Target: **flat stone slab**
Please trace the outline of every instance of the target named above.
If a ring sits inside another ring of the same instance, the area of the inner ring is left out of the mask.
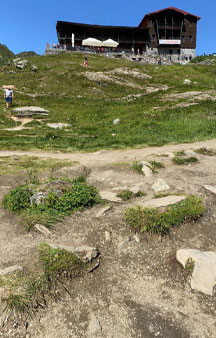
[[[49,243],[49,246],[55,249],[60,249],[65,250],[74,254],[82,260],[82,261],[87,263],[90,262],[99,255],[99,251],[95,247],[83,246],[78,247],[68,246],[56,244]]]
[[[118,197],[117,198],[117,194],[112,192],[106,191],[101,191],[99,192],[102,199],[107,200],[113,202],[122,202],[122,199]]]
[[[47,123],[47,126],[54,129],[61,129],[66,128],[72,126],[70,124],[62,123]]]
[[[36,224],[35,227],[36,230],[41,233],[47,236],[52,235],[51,231],[49,230],[44,226],[40,224]]]
[[[204,185],[204,188],[209,191],[210,191],[215,194],[216,194],[216,185]]]
[[[201,252],[200,250],[190,249],[181,249],[177,251],[176,256],[177,261],[185,267],[188,261],[194,261],[194,269],[192,274],[191,283],[191,288],[197,291],[204,293],[204,294],[212,296],[214,287],[216,280],[216,253],[211,251]]]
[[[166,181],[162,179],[158,179],[152,186],[152,189],[156,192],[166,191],[170,189],[169,185],[165,182]]]
[[[15,113],[17,113],[18,116],[26,116],[39,115],[37,114],[44,115],[48,115],[48,110],[46,110],[40,107],[32,106],[23,106],[25,107],[21,107],[13,109],[14,114]]]
[[[11,266],[0,270],[0,275],[5,275],[19,271],[23,271],[23,267],[18,265],[13,265],[15,266]]]
[[[153,207],[157,208],[164,207],[170,205],[175,204],[184,200],[185,198],[186,200],[186,196],[181,196],[172,195],[161,198],[158,198],[143,202],[142,204],[139,204],[143,207]]]

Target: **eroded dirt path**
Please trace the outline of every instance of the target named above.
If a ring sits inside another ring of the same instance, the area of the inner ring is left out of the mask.
[[[140,160],[147,156],[152,155],[163,154],[167,152],[173,152],[190,149],[197,149],[203,147],[216,149],[216,140],[209,140],[192,143],[188,143],[173,145],[167,145],[160,147],[148,147],[139,149],[117,150],[102,150],[97,152],[89,153],[82,153],[78,152],[74,153],[49,152],[33,151],[16,151],[0,150],[0,156],[11,156],[16,155],[20,156],[25,155],[32,156],[36,156],[44,158],[53,158],[61,160],[66,160],[77,161],[81,164],[89,166],[93,166],[104,165],[108,163],[113,163],[123,161],[132,161],[135,159]]]

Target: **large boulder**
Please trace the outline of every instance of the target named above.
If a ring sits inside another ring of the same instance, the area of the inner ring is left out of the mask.
[[[185,268],[188,262],[194,262],[194,267],[191,280],[191,285],[192,289],[196,290],[205,294],[212,296],[214,287],[216,280],[216,253],[211,251],[201,252],[200,250],[190,249],[179,249],[176,254],[176,258],[181,265]]]

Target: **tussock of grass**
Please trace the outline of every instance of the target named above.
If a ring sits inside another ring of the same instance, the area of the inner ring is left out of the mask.
[[[166,210],[162,212],[156,208],[144,208],[140,206],[133,207],[126,210],[126,221],[128,225],[139,231],[144,232],[156,233],[161,235],[165,235],[170,232],[172,228],[179,225],[185,221],[193,221],[199,218],[203,214],[204,210],[202,199],[196,196],[191,196],[183,201],[171,206],[166,208]]]
[[[161,169],[161,168],[165,168],[164,164],[158,161],[152,160],[154,161],[148,161],[154,170]]]
[[[194,151],[196,152],[196,153],[209,156],[214,156],[216,155],[216,151],[212,149],[208,149],[204,147],[200,148]]]
[[[137,161],[136,161],[132,163],[130,167],[132,170],[138,172],[139,174],[143,174],[142,169],[143,165],[142,167],[142,164]]]
[[[124,190],[117,194],[117,197],[119,197],[123,200],[126,201],[132,198],[133,194],[130,190]]]
[[[176,153],[174,158],[172,160],[173,163],[177,165],[185,165],[194,164],[199,162],[198,158],[197,158],[193,156],[189,157],[185,157],[184,151],[181,151]]]
[[[8,278],[4,277],[4,286],[6,286],[9,291],[9,295],[4,298],[6,316],[18,320],[25,320],[37,312],[39,308],[45,308],[47,305],[47,298],[52,298],[56,301],[59,297],[59,292],[60,288],[67,289],[64,283],[65,278],[69,280],[78,275],[83,271],[85,271],[87,265],[85,264],[75,255],[62,249],[54,249],[45,243],[41,243],[39,250],[39,261],[36,265],[40,267],[37,273],[32,273],[30,272],[14,274]]]

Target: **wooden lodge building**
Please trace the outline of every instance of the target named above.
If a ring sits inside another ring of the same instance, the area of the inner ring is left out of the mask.
[[[200,17],[181,10],[174,7],[171,7],[146,14],[142,20],[138,27],[112,26],[93,25],[69,22],[58,21],[56,27],[58,39],[58,43],[65,46],[67,50],[72,48],[72,34],[74,34],[74,46],[82,46],[82,40],[90,37],[98,39],[102,41],[106,40],[110,38],[118,42],[118,51],[132,52],[133,50],[137,51],[141,54],[157,56],[157,55],[170,56],[174,56],[178,57],[182,55],[188,58],[192,58],[195,56],[197,29],[197,23]]]

